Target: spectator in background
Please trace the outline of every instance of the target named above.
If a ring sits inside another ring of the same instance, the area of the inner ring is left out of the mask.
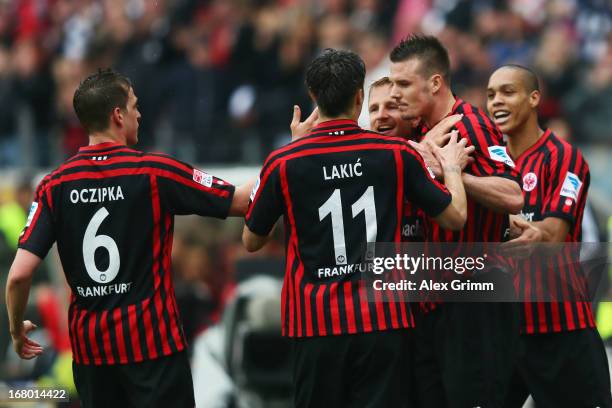
[[[571,28],[563,24],[556,24],[546,29],[541,39],[534,56],[534,66],[539,73],[544,90],[543,99],[540,108],[540,117],[544,120],[563,115],[564,109],[562,103],[564,99],[578,81],[577,50],[576,38],[571,32]]]
[[[34,155],[32,164],[39,167],[48,167],[50,163],[51,130],[55,119],[53,102],[55,90],[55,85],[51,74],[48,57],[38,42],[31,39],[25,39],[16,43],[13,49],[12,61],[15,65],[15,82],[18,98],[16,102],[20,105],[20,133],[29,135],[32,139],[28,141],[30,145],[35,147]]]
[[[11,62],[10,50],[0,45],[0,166],[4,167],[9,166],[19,166],[20,147],[17,132],[15,101],[17,97]]]
[[[570,122],[577,133],[580,141],[584,141],[611,144],[612,140],[612,34],[611,34],[607,53],[591,68],[564,101],[564,107],[569,114]]]
[[[184,1],[94,0],[76,1],[17,0],[0,4],[0,41],[10,58],[4,58],[0,49],[0,95],[5,107],[0,127],[0,164],[15,165],[11,158],[20,155],[19,164],[44,166],[70,155],[85,138],[62,97],[74,86],[64,73],[57,74],[58,63],[87,71],[110,65],[130,74],[141,91],[143,142],[147,150],[167,147],[171,143],[184,147],[176,153],[184,160],[232,162],[259,162],[264,155],[289,137],[281,112],[290,112],[293,103],[306,106],[310,103],[302,86],[305,63],[325,47],[353,48],[363,55],[369,70],[385,67],[378,62],[381,51],[389,49],[389,39],[420,31],[436,34],[449,49],[456,94],[481,107],[486,76],[494,67],[511,62],[535,66],[543,79],[547,97],[542,104],[541,116],[545,119],[560,116],[567,117],[576,128],[577,141],[609,141],[608,83],[606,71],[609,61],[612,14],[603,0],[524,0],[436,1],[414,0],[310,0],[294,1],[264,0],[245,2],[236,0]],[[20,136],[25,142],[23,151],[15,154]],[[587,114],[586,126],[575,126]],[[186,99],[197,101],[184,110]],[[62,154],[51,155],[58,144]],[[52,136],[59,132],[59,144]],[[229,72],[220,79],[219,72]]]
[[[183,327],[187,341],[190,345],[193,339],[201,332],[219,320],[222,307],[222,297],[225,274],[220,271],[214,260],[215,247],[210,245],[197,244],[189,246],[184,252],[184,258],[181,264],[181,268],[175,271],[177,280],[176,287],[177,304],[183,321]]]
[[[17,183],[14,200],[0,206],[0,232],[6,246],[12,251],[16,251],[18,240],[25,224],[30,207],[33,200],[34,192],[32,186],[32,179],[28,176],[22,176],[21,180]]]
[[[387,48],[387,40],[382,32],[372,31],[370,32],[364,32],[360,34],[356,43],[356,51],[364,61],[366,68],[366,76],[364,82],[364,89],[369,89],[374,82],[383,77],[388,76],[390,64],[389,64]],[[364,101],[359,119],[359,124],[361,128],[369,128],[369,117],[368,113],[369,99],[369,92],[366,92]]]
[[[87,134],[79,122],[72,106],[72,98],[81,78],[84,74],[84,64],[78,61],[71,61],[63,58],[56,60],[53,69],[54,79],[57,85],[56,101],[58,120],[59,141],[61,148],[63,158],[65,159],[76,154],[79,148],[87,143]]]
[[[170,123],[172,130],[171,146],[169,151],[192,162],[209,162],[220,159],[219,155],[224,147],[223,141],[215,138],[219,133],[219,121],[215,119],[223,115],[222,107],[227,99],[225,93],[226,75],[224,70],[217,69],[213,66],[208,37],[197,37],[190,40],[185,51],[185,56],[178,61],[169,69],[166,102],[168,106]],[[215,132],[210,131],[215,128]]]

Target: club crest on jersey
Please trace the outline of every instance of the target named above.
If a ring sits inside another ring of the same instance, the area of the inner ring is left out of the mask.
[[[252,189],[250,196],[250,200],[253,201],[255,197],[257,192],[260,185],[260,178],[258,177]]]
[[[568,197],[577,201],[578,200],[578,196],[580,192],[582,184],[581,180],[579,179],[577,175],[571,172],[567,172],[566,176],[561,189],[560,194],[562,196]]]
[[[523,178],[523,189],[528,192],[532,191],[536,187],[538,180],[538,179],[535,173],[531,172],[528,172]]]
[[[31,208],[30,209],[25,227],[29,227],[36,213],[38,206],[38,202],[32,202]]]
[[[213,176],[194,168],[193,171],[193,180],[198,183],[207,187],[211,187],[213,182]]]
[[[506,147],[497,145],[495,146],[489,146],[488,149],[490,155],[493,160],[502,162],[512,167],[515,167],[515,164],[507,152]]]

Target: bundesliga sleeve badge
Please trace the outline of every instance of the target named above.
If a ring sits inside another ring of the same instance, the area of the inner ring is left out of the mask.
[[[489,146],[488,149],[491,159],[504,163],[511,167],[515,167],[515,164],[507,152],[505,146],[494,145],[496,146]]]
[[[567,172],[566,176],[561,189],[560,195],[577,201],[582,186],[582,182],[577,175],[571,172]]]

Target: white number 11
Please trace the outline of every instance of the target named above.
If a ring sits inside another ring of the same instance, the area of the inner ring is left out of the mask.
[[[334,242],[334,252],[335,260],[337,265],[343,265],[347,263],[346,249],[341,198],[340,189],[335,189],[327,201],[319,207],[319,220],[321,221],[331,214],[333,240]],[[366,237],[367,243],[375,243],[377,235],[377,222],[373,186],[369,186],[364,193],[352,206],[352,217],[354,218],[363,211],[365,215],[366,231]]]

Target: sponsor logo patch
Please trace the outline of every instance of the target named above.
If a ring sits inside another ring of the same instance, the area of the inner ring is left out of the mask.
[[[505,146],[501,146],[495,145],[497,146],[489,146],[488,149],[490,155],[493,160],[502,162],[512,167],[515,167],[515,164],[507,152]]]
[[[258,177],[252,189],[250,196],[250,200],[253,201],[260,185],[260,178]]]
[[[213,176],[201,171],[197,169],[193,169],[193,180],[198,183],[207,187],[211,187],[213,182]]]
[[[538,181],[536,174],[532,172],[528,172],[523,178],[523,189],[528,192],[532,191],[536,186]]]
[[[571,172],[567,172],[566,176],[561,189],[560,194],[562,196],[568,197],[572,199],[577,201],[581,189],[582,183],[578,176]]]
[[[32,203],[25,227],[29,227],[36,213],[38,207],[38,203],[36,202],[32,202]]]

